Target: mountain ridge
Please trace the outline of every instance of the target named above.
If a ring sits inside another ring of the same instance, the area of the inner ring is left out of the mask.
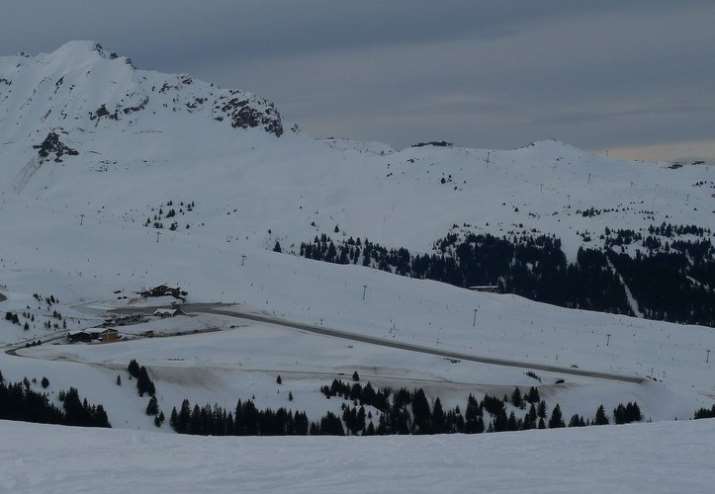
[[[106,52],[100,44],[90,41],[67,42],[52,53],[30,56],[0,57],[0,134],[20,136],[60,128],[67,132],[83,132],[112,122],[125,129],[134,125],[137,118],[148,118],[169,113],[198,113],[210,120],[237,128],[261,128],[279,138],[284,132],[280,114],[272,102],[248,92],[232,89],[221,89],[212,84],[193,79],[189,74],[164,74],[136,69],[129,58]]]
[[[455,256],[495,241],[505,249],[499,262],[507,266],[508,251],[537,246],[538,255],[555,255],[548,278],[555,284],[568,264],[586,260],[598,263],[589,269],[606,277],[608,286],[620,283],[616,267],[631,270],[626,257],[679,254],[685,264],[677,282],[705,294],[715,283],[698,265],[711,262],[710,241],[714,227],[712,196],[715,186],[709,165],[673,167],[668,164],[614,160],[553,140],[539,141],[511,150],[473,149],[436,141],[398,151],[379,143],[363,143],[346,139],[314,139],[298,131],[283,133],[281,116],[274,104],[245,92],[221,89],[185,75],[136,70],[126,57],[115,56],[93,42],[69,42],[50,54],[0,59],[0,107],[0,161],[5,179],[0,184],[0,202],[9,216],[30,208],[32,221],[61,224],[78,219],[119,229],[137,229],[185,242],[241,243],[246,249],[274,250],[321,260],[347,262],[463,285],[494,284],[515,273],[475,271]],[[514,292],[567,306],[633,312],[624,295],[616,306],[609,300],[595,302],[540,295],[528,284],[539,283],[540,275]],[[453,257],[462,273],[426,268],[424,256]],[[349,245],[350,239],[369,240],[376,256],[366,260],[365,251]],[[523,261],[525,273],[539,273],[541,260],[533,253]],[[175,203],[196,204],[196,208],[175,207]],[[582,254],[584,250],[601,252],[596,257]],[[402,250],[402,261],[388,252]]]

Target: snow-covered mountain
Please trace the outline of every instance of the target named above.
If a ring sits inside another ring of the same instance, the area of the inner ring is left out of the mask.
[[[293,405],[314,413],[340,410],[338,400],[320,401],[319,385],[356,369],[387,386],[422,386],[456,406],[471,392],[499,394],[535,384],[522,367],[499,367],[345,342],[254,322],[235,323],[216,314],[165,320],[151,318],[121,332],[127,338],[198,331],[208,333],[165,339],[140,338],[112,345],[48,345],[19,351],[13,343],[64,337],[64,332],[101,324],[105,309],[169,302],[143,299],[136,292],[165,283],[187,289],[189,302],[239,303],[244,311],[410,343],[538,364],[624,374],[648,381],[646,385],[586,378],[545,374],[543,393],[570,413],[591,414],[601,402],[610,407],[636,398],[650,419],[686,418],[715,393],[705,350],[715,346],[712,329],[634,317],[707,324],[713,308],[706,302],[715,283],[712,246],[714,178],[711,165],[632,162],[610,159],[555,141],[538,142],[515,150],[478,150],[438,142],[396,151],[386,145],[333,138],[317,140],[296,130],[286,132],[276,105],[249,92],[221,89],[186,75],[169,75],[136,69],[128,59],[108,52],[92,42],[70,42],[49,55],[0,57],[0,239],[0,311],[18,316],[0,320],[0,339],[13,355],[0,356],[0,369],[11,379],[52,375],[50,392],[77,385],[93,400],[106,404],[113,425],[153,428],[132,390],[112,384],[133,357],[148,366],[159,387],[159,404],[167,413],[184,398],[233,406],[237,397],[254,396],[263,407],[289,405],[274,383],[277,372],[296,389]],[[418,255],[459,260],[454,278],[419,269]],[[504,241],[497,250],[501,271],[477,261],[491,243],[486,234]],[[682,263],[666,279],[655,263],[670,261],[670,255]],[[494,284],[506,295],[463,290],[463,286]],[[333,244],[335,254],[306,255],[306,246]],[[580,248],[609,253],[593,259],[578,253]],[[365,256],[367,238],[377,257]],[[536,303],[517,294],[567,307]]]
[[[0,58],[0,127],[4,202],[16,201],[18,196],[33,196],[48,204],[63,204],[72,215],[104,207],[105,214],[142,221],[152,207],[179,197],[201,199],[196,219],[220,221],[218,217],[238,209],[230,223],[261,242],[269,228],[274,238],[295,242],[310,240],[315,233],[332,233],[337,224],[345,235],[364,236],[386,245],[426,251],[455,224],[498,235],[513,231],[538,231],[556,235],[563,240],[568,256],[573,256],[587,234],[599,236],[605,228],[637,228],[653,223],[712,225],[711,166],[686,166],[676,169],[669,163],[617,162],[552,140],[507,151],[432,146],[414,147],[395,152],[386,146],[333,139],[316,141],[304,135],[284,135],[280,114],[271,102],[242,91],[220,89],[186,75],[169,75],[135,69],[127,58],[108,53],[94,42],[69,42],[51,54]],[[592,208],[600,213],[587,218],[582,213]],[[69,197],[81,192],[82,198],[74,205]],[[78,154],[58,156],[67,147]],[[41,147],[52,132],[58,137]]]
[[[395,151],[384,145],[332,138],[316,140],[294,131],[284,135],[280,114],[272,103],[239,90],[223,90],[185,75],[168,75],[134,69],[127,58],[107,53],[94,42],[71,42],[48,55],[7,57],[0,60],[0,155],[3,177],[0,195],[5,213],[28,202],[71,221],[162,230],[176,240],[199,234],[203,239],[242,240],[259,249],[281,247],[281,251],[318,259],[365,264],[417,277],[429,277],[461,286],[498,285],[505,291],[560,305],[715,326],[715,311],[701,309],[715,282],[715,252],[712,248],[713,192],[712,166],[704,163],[682,164],[615,161],[554,141],[539,142],[511,151],[460,148],[441,141]],[[536,245],[544,260],[500,251],[499,269],[478,266],[486,234],[508,239],[510,252],[527,243]],[[445,255],[459,258],[456,276],[431,262],[415,267],[419,254]],[[660,298],[642,273],[656,270],[667,273],[657,282],[678,292]],[[660,268],[658,253],[678,254],[686,266],[672,274]],[[368,239],[377,246],[370,258],[343,244],[353,238]],[[407,248],[406,260],[385,258],[379,250]],[[622,256],[578,257],[580,247]],[[309,252],[300,246],[324,234],[330,237]],[[570,263],[579,263],[571,281],[560,278]],[[589,293],[565,287],[561,292],[553,286],[576,287],[594,284]],[[326,241],[337,245],[336,255],[327,255]],[[460,244],[476,250],[466,260]],[[632,261],[638,250],[649,255],[649,259]],[[547,289],[541,288],[541,279],[552,279]]]
[[[0,58],[0,83],[3,87],[2,102],[1,132],[5,140],[35,138],[34,133],[61,128],[68,133],[90,133],[106,120],[115,122],[114,128],[122,132],[131,128],[140,120],[179,118],[176,114],[193,114],[195,122],[212,119],[235,128],[261,127],[279,137],[283,131],[280,115],[272,103],[246,92],[235,90],[222,90],[186,75],[168,75],[136,69],[128,58],[105,52],[101,45],[93,42],[68,42],[53,53],[30,57],[25,55]]]

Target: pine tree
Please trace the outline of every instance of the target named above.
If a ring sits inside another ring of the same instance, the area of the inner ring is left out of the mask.
[[[155,396],[152,396],[148,403],[146,410],[146,414],[152,416],[156,416],[158,413],[158,404],[157,400]]]
[[[416,433],[423,434],[429,434],[431,431],[431,416],[429,404],[424,392],[420,387],[414,394],[412,401],[412,409],[414,420],[414,425],[418,428]],[[394,400],[393,404],[397,414],[403,403],[406,404],[409,400],[409,392],[402,390],[400,390]],[[406,398],[401,398],[403,396]]]
[[[605,413],[605,411],[603,405],[600,405],[598,409],[597,410],[593,423],[596,425],[607,425],[609,424],[609,420]]]
[[[280,253],[282,253],[282,249],[280,243],[277,241],[276,240],[273,250],[273,252]]]
[[[557,404],[554,408],[552,412],[551,417],[549,421],[549,428],[561,428],[565,426],[559,404]]]
[[[626,413],[625,407],[624,407],[622,403],[617,406],[617,408],[613,410],[614,422],[616,424],[623,424],[627,422]]]
[[[537,416],[538,418],[537,413],[534,403],[532,402],[531,404],[527,415],[529,419],[532,423],[536,424]]]
[[[583,423],[583,419],[580,418],[578,414],[574,414],[571,418],[568,424],[568,427],[578,427],[585,426],[585,423]]]
[[[531,387],[528,394],[527,399],[528,402],[532,404],[540,402],[540,398],[538,390],[536,387]]]
[[[131,377],[138,378],[140,369],[138,362],[136,360],[132,359],[129,364],[128,367],[128,371]]]
[[[47,388],[49,387],[50,383],[47,377],[43,377],[41,381],[41,386],[46,389]]]
[[[151,396],[154,396],[156,391],[154,384],[149,377],[147,369],[143,366],[141,366],[138,373],[137,380],[137,389],[140,396],[143,396],[145,392]]]
[[[172,410],[170,417],[170,425],[175,431],[179,432],[178,427],[178,413],[176,407],[173,407]]]
[[[359,382],[360,380],[360,379],[359,375],[357,371],[354,371],[353,375],[352,376],[352,380],[355,382]]]
[[[432,416],[432,433],[439,434],[445,432],[445,414],[442,407],[441,402],[439,398],[437,398],[434,404]]]
[[[635,402],[631,403],[629,402],[626,406],[625,411],[626,419],[628,423],[633,422],[638,422],[642,420],[642,415],[638,406]]]
[[[482,430],[478,430],[478,421],[481,420],[482,410],[474,396],[470,394],[468,397],[467,407],[465,411],[465,433],[471,434],[483,432],[483,422],[482,425]]]
[[[278,375],[276,380],[276,384],[281,385],[282,383],[282,379],[280,375]]]
[[[523,400],[522,395],[519,388],[517,387],[516,387],[513,392],[511,398],[511,402],[514,406],[518,408],[522,408],[523,406]]]
[[[537,416],[542,419],[546,419],[546,405],[545,401],[541,401],[538,406],[537,412]]]

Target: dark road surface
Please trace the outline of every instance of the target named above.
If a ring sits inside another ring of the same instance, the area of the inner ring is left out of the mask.
[[[236,308],[230,309],[231,305],[221,304],[202,303],[200,304],[185,304],[181,306],[182,310],[187,313],[195,312],[213,314],[271,324],[300,330],[316,334],[349,340],[358,342],[437,356],[492,365],[503,366],[528,370],[535,370],[636,384],[641,384],[646,381],[642,377],[567,367],[516,360],[488,357],[441,349],[397,341],[385,338],[375,337],[353,332],[287,320],[280,318],[248,312],[244,312]],[[159,307],[117,309],[110,312],[121,314],[150,314]]]

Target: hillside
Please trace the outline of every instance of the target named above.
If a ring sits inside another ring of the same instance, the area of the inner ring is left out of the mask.
[[[590,418],[602,403],[610,414],[619,404],[637,400],[647,420],[689,419],[698,407],[710,407],[715,393],[709,349],[715,349],[713,290],[715,280],[712,241],[714,179],[711,165],[614,161],[556,141],[539,142],[514,150],[478,150],[436,143],[396,151],[385,145],[334,138],[317,140],[284,123],[275,104],[248,92],[218,88],[185,75],[170,75],[136,69],[129,60],[89,42],[70,42],[49,55],[0,57],[0,236],[6,240],[0,250],[0,338],[0,369],[8,380],[37,379],[28,386],[59,404],[59,393],[73,385],[92,402],[104,404],[114,427],[155,428],[125,369],[133,358],[146,366],[156,385],[159,406],[167,415],[185,399],[234,408],[238,399],[253,399],[258,407],[304,409],[312,421],[355,400],[322,397],[320,387],[357,371],[377,386],[424,388],[432,404],[438,396],[446,406],[466,408],[468,394],[499,396],[537,385],[551,410],[559,402],[567,419],[574,413]],[[68,344],[68,333],[100,325],[116,327],[116,311],[173,303],[221,303],[245,317],[220,315],[197,308],[175,319],[160,319],[149,308],[141,321],[118,327],[122,341],[110,344]],[[500,366],[313,334],[294,327],[306,324],[445,351],[518,362]],[[143,296],[140,292],[165,284],[187,292],[181,298]],[[616,381],[579,375],[572,370],[626,375],[631,381]],[[286,319],[295,326],[256,321],[246,315]],[[489,285],[500,294],[466,290],[473,285]],[[549,366],[559,368],[532,376],[527,373]],[[51,378],[47,390],[38,385],[43,375]],[[527,411],[507,408],[521,418]]]
[[[108,53],[92,42],[72,42],[47,55],[0,59],[0,157],[4,179],[1,186],[3,223],[29,207],[53,225],[79,223],[126,230],[160,230],[170,242],[200,235],[204,241],[241,242],[249,249],[273,249],[277,242],[285,252],[342,263],[358,263],[464,286],[499,285],[500,290],[559,305],[714,326],[715,314],[705,305],[715,281],[712,244],[713,188],[711,165],[612,161],[555,141],[535,143],[520,149],[505,151],[426,145],[393,152],[389,147],[337,139],[315,140],[300,134],[284,133],[280,116],[273,103],[241,91],[220,89],[185,75],[167,75],[135,69],[127,58]],[[347,244],[352,239],[370,240],[374,251],[368,258]],[[457,266],[442,266],[445,251]],[[648,273],[658,272],[655,291]],[[324,235],[323,246],[315,247],[315,238]],[[336,244],[335,255],[328,253],[329,242]],[[489,235],[503,243],[495,246]]]
[[[0,450],[0,485],[8,491],[46,493],[61,491],[88,491],[179,493],[207,490],[214,492],[280,492],[311,493],[334,492],[337,485],[342,493],[380,491],[420,493],[472,491],[477,490],[494,493],[609,492],[706,493],[715,479],[711,465],[712,446],[709,439],[715,427],[711,420],[694,423],[676,423],[582,429],[577,431],[541,431],[473,437],[466,436],[394,437],[350,441],[340,438],[243,438],[239,439],[178,437],[131,431],[102,431],[0,422],[3,446]],[[81,449],[71,449],[71,444],[83,444]],[[96,472],[110,470],[102,476]]]

